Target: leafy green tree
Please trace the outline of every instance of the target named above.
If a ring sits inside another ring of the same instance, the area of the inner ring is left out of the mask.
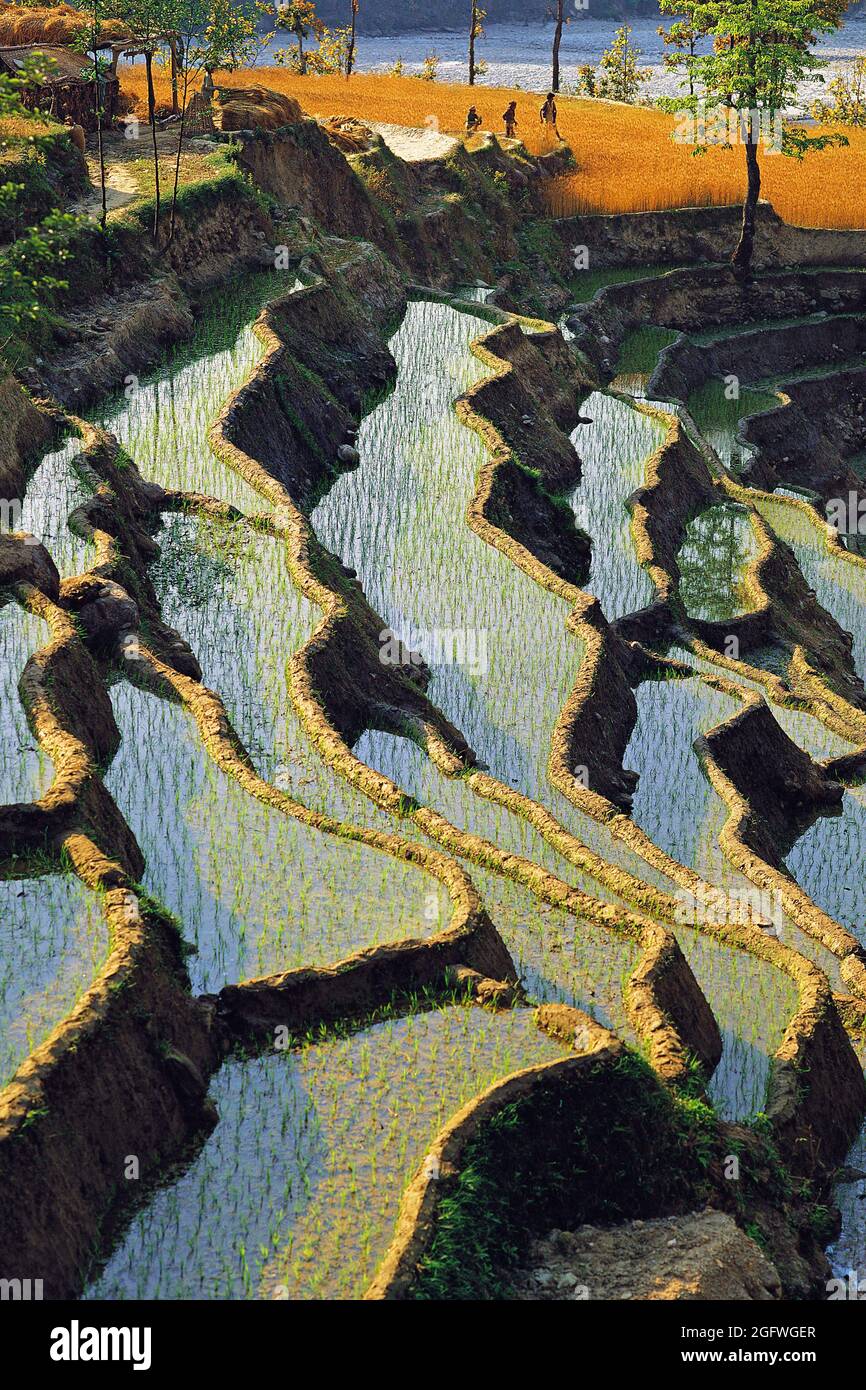
[[[175,19],[172,0],[110,0],[115,17],[123,20],[128,24],[137,44],[143,47],[146,71],[148,118],[151,134],[155,187],[155,201],[152,234],[154,243],[158,245],[161,202],[161,187],[159,153],[156,123],[156,104],[153,65],[155,55],[168,35],[173,31]]]
[[[310,36],[321,37],[324,26],[316,13],[314,0],[288,0],[277,5],[277,26],[293,34],[297,43],[297,69],[302,76],[307,74],[307,58],[304,48],[304,43]]]
[[[740,237],[732,259],[733,270],[741,281],[749,281],[753,256],[756,212],[761,188],[759,145],[771,129],[780,153],[801,159],[809,152],[848,142],[843,135],[809,135],[807,131],[785,119],[785,110],[795,101],[799,82],[823,66],[812,50],[817,35],[839,28],[846,0],[659,0],[663,13],[682,15],[687,26],[713,38],[712,52],[692,55],[683,46],[680,51],[690,91],[667,105],[699,115],[699,101],[732,112],[736,131],[745,153],[747,180]],[[695,154],[705,153],[698,123]],[[703,90],[701,98],[694,95],[695,84]]]
[[[181,87],[180,120],[174,172],[168,244],[174,240],[182,155],[186,131],[186,119],[191,90],[195,81],[203,72],[229,68],[254,61],[263,42],[257,31],[257,20],[261,7],[256,0],[171,0],[171,8],[167,15],[176,41],[180,67]]]
[[[612,46],[602,55],[599,66],[600,70],[597,85],[597,94],[602,97],[633,104],[638,98],[641,85],[650,77],[650,69],[639,69],[638,62],[642,52],[631,41],[632,28],[628,25],[622,25],[616,29]]]
[[[103,23],[107,16],[103,0],[87,0],[87,8],[82,12],[84,22],[71,46],[88,58],[88,66],[81,75],[93,85],[98,157],[100,173],[101,207],[100,223],[104,233],[107,221],[107,186],[104,141],[105,100],[107,67],[99,42]]]
[[[0,257],[0,367],[16,333],[42,320],[49,312],[51,300],[57,292],[68,288],[68,282],[57,272],[73,258],[73,239],[86,219],[55,211],[11,245]],[[10,185],[4,185],[0,192],[0,201],[7,196]]]
[[[663,59],[664,66],[672,71],[683,67],[687,69],[686,77],[689,95],[694,97],[694,76],[690,64],[696,55],[698,42],[704,35],[688,21],[680,20],[673,23],[668,30],[659,25],[657,32],[662,39],[666,49],[671,48],[673,52],[666,52]]]
[[[856,56],[850,75],[840,74],[828,82],[828,101],[818,100],[813,104],[811,114],[819,122],[836,122],[843,125],[855,127],[866,127],[866,56]]]

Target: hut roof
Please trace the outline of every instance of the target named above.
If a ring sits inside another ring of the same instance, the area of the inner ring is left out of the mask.
[[[70,44],[88,24],[87,16],[64,3],[56,6],[32,7],[3,3],[0,7],[0,45],[14,47],[39,44],[61,45]],[[123,21],[108,19],[100,23],[100,40],[105,47],[131,37],[130,29]]]
[[[87,80],[81,75],[92,65],[85,56],[65,47],[35,44],[0,47],[0,67],[12,72],[21,72],[29,59],[48,59],[47,71],[39,83],[44,86],[60,86]]]

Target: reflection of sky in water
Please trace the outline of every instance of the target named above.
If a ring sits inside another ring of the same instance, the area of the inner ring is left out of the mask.
[[[218,769],[202,749],[195,726],[183,710],[123,683],[113,688],[112,698],[123,741],[105,780],[135,834],[146,860],[145,885],[182,921],[185,938],[198,948],[188,964],[196,993],[214,991],[237,980],[307,965],[333,964],[360,949],[386,941],[427,936],[448,924],[451,909],[444,887],[421,870],[378,851],[321,832],[255,800]]]
[[[72,875],[50,875],[0,882],[0,1086],[68,1013],[93,981],[108,951],[108,932],[100,898]]]
[[[0,761],[0,806],[36,800],[46,792],[53,779],[53,765],[41,749],[29,727],[18,689],[18,685],[28,660],[39,648],[50,641],[50,633],[46,623],[10,599],[0,609],[0,732],[4,754]]]

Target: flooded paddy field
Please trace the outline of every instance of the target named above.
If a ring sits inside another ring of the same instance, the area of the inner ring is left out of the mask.
[[[392,387],[367,400],[357,433],[357,463],[324,480],[308,519],[318,541],[357,578],[357,598],[430,667],[428,702],[463,735],[492,784],[466,769],[448,776],[410,735],[367,726],[340,751],[340,734],[312,729],[310,712],[329,709],[315,678],[299,700],[296,656],[322,637],[323,611],[302,593],[278,525],[253,524],[270,503],[212,450],[208,432],[228,399],[251,379],[266,350],[252,326],[262,306],[286,285],[262,272],[203,302],[193,340],[170,351],[160,368],[91,414],[148,482],[234,507],[241,516],[223,520],[193,504],[152,517],[156,552],[146,562],[161,618],[189,647],[257,776],[293,803],[261,801],[218,763],[190,709],[115,655],[98,655],[121,743],[95,772],[142,854],[141,889],[177,920],[193,1000],[245,981],[313,968],[344,974],[351,959],[411,940],[423,948],[447,930],[471,886],[513,971],[513,1007],[478,1007],[447,976],[434,991],[399,991],[342,1021],[305,1025],[279,1044],[228,1038],[205,1083],[215,1126],[165,1165],[88,1272],[86,1299],[358,1299],[369,1285],[390,1246],[405,1191],[444,1125],[494,1083],[581,1050],[540,1030],[535,1009],[547,1003],[582,1011],[646,1059],[627,991],[644,955],[635,938],[550,903],[524,879],[534,866],[605,908],[653,913],[630,900],[621,870],[652,892],[721,1033],[721,1055],[701,1101],[715,1120],[749,1123],[766,1112],[777,1052],[801,1003],[797,982],[776,963],[671,917],[693,875],[733,905],[756,891],[728,860],[719,837],[729,814],[696,755],[695,741],[735,717],[743,702],[703,678],[722,675],[744,693],[763,689],[758,679],[694,656],[685,643],[691,621],[739,622],[751,613],[745,578],[758,553],[748,507],[723,499],[689,521],[678,557],[682,624],[640,629],[645,662],[629,668],[638,713],[621,761],[637,781],[621,806],[569,799],[552,778],[552,747],[589,656],[567,600],[544,587],[468,524],[480,473],[492,460],[488,437],[462,423],[454,404],[492,370],[471,348],[491,322],[455,305],[412,298],[387,342],[398,370]],[[668,432],[674,406],[645,399],[658,354],[677,336],[650,323],[625,339],[613,379],[576,392],[572,443],[582,465],[579,480],[557,499],[592,543],[588,573],[571,577],[611,623],[652,607],[658,593],[637,549],[629,503]],[[0,880],[0,1069],[5,1080],[72,1010],[101,970],[110,945],[101,895],[33,856]],[[863,789],[849,785],[840,815],[820,815],[785,855],[785,867],[816,906],[863,941]],[[17,686],[28,659],[50,639],[48,625],[11,600],[0,611],[2,728],[17,757],[3,762],[0,803],[39,803],[55,772],[28,723]],[[67,437],[40,460],[29,483],[22,526],[46,546],[64,579],[88,573],[96,553],[74,513],[93,492],[76,440]],[[854,659],[863,675],[861,572],[823,547],[820,527],[781,499],[757,507],[793,552],[818,600],[854,637]],[[734,476],[742,463],[741,418],[779,403],[764,384],[730,402],[712,381],[687,404],[702,436]],[[855,747],[808,711],[770,706],[782,730],[817,761],[842,756]],[[837,956],[782,915],[776,938],[814,962],[842,993]],[[531,803],[602,860],[606,874],[591,873],[532,823]],[[596,272],[569,287],[578,302],[661,269]],[[397,784],[401,804],[385,811],[351,772],[350,750],[363,769]],[[849,1212],[833,1259],[861,1258],[863,1225]],[[432,851],[452,858],[451,893],[423,860]],[[387,832],[404,857],[360,842],[354,832]],[[661,678],[653,650],[691,666]],[[648,842],[667,859],[664,873],[638,847]],[[418,810],[442,816],[436,840]],[[384,703],[377,712],[385,728],[402,727]],[[328,817],[332,834],[303,818],[306,811]]]

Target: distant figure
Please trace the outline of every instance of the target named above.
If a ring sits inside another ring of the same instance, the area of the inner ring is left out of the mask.
[[[549,92],[545,101],[540,110],[540,120],[551,143],[554,137],[558,140],[562,140],[557,123],[557,110],[554,92]]]
[[[517,138],[515,134],[517,127],[516,108],[517,104],[516,100],[512,100],[503,114],[503,119],[505,126],[505,137],[511,139]]]
[[[210,67],[206,67],[202,87],[202,92],[207,99],[212,101],[215,89],[212,70]]]
[[[71,117],[67,116],[65,119],[64,124],[69,134],[73,146],[79,150],[82,154],[86,154],[86,137],[83,127],[79,124],[75,123]]]
[[[481,127],[482,122],[475,106],[471,105],[466,118],[466,130],[468,136],[474,135]]]

